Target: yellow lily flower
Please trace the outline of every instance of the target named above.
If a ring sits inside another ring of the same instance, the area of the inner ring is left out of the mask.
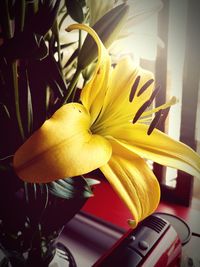
[[[107,51],[94,31],[86,25],[77,24],[69,26],[68,31],[79,29],[87,31],[94,39],[98,47],[98,61],[93,76],[83,89],[80,97],[81,103],[69,103],[64,105],[48,120],[19,148],[14,157],[14,168],[19,177],[25,181],[42,183],[68,177],[78,176],[99,168],[133,214],[134,221],[130,221],[130,226],[135,226],[138,222],[146,217],[156,209],[160,199],[160,188],[157,179],[147,164],[145,159],[150,159],[161,164],[179,169],[194,175],[200,174],[200,156],[189,147],[172,139],[155,128],[158,119],[166,116],[166,111],[177,101],[173,98],[167,103],[151,110],[150,105],[157,91],[153,89],[153,79],[151,73],[133,65],[132,61],[128,58],[124,59],[118,63],[116,67],[112,68],[110,62],[110,58]],[[151,115],[156,113],[153,121]]]

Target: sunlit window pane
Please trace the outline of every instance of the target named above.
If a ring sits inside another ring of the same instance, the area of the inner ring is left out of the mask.
[[[180,136],[180,131],[181,109],[182,94],[183,80],[183,72],[185,49],[186,28],[187,14],[187,1],[185,0],[181,1],[181,6],[180,4],[180,0],[174,0],[170,1],[169,12],[169,23],[168,42],[167,73],[167,98],[170,98],[172,96],[176,96],[179,101],[179,103],[172,107],[170,113],[167,130],[168,134],[174,138],[178,140]],[[176,182],[177,171],[171,168],[167,168],[166,173],[166,184],[175,188]]]

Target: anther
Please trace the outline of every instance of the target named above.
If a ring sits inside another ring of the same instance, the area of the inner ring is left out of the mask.
[[[137,94],[137,96],[140,96],[146,89],[147,91],[147,89],[154,81],[154,79],[151,79],[149,80],[142,86]]]
[[[131,89],[131,91],[129,97],[129,101],[132,102],[136,92],[138,85],[140,81],[140,76],[137,76]]]
[[[151,123],[147,132],[148,135],[150,135],[158,124],[160,120],[162,114],[162,110],[159,110],[155,115],[155,116]]]
[[[142,114],[146,109],[149,105],[149,100],[145,102],[140,108],[135,115],[135,117],[134,117],[132,122],[133,124],[137,122],[137,121],[140,117]]]
[[[165,121],[169,113],[170,107],[167,108],[163,110],[162,111],[162,115],[159,122],[160,123]]]
[[[155,98],[158,93],[160,89],[160,86],[156,87],[152,93],[152,94],[149,100],[149,105],[151,105],[151,104]]]

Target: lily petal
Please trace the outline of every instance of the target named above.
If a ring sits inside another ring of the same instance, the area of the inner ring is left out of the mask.
[[[152,93],[153,89],[153,82],[147,88],[144,92],[139,95],[139,91],[147,82],[153,78],[153,74],[152,73],[137,66],[133,64],[132,60],[128,56],[119,62],[113,70],[111,74],[110,81],[108,85],[101,113],[98,119],[95,123],[99,127],[100,124],[116,125],[132,120],[136,113],[140,108],[150,97]],[[134,96],[130,102],[130,95],[134,84],[136,80],[139,76],[141,77],[136,88]]]
[[[133,215],[134,219],[134,224],[132,220],[130,226],[135,227],[138,222],[142,220],[153,212],[157,207],[159,203],[160,197],[160,189],[159,184],[155,176],[149,167],[146,163],[145,160],[139,157],[122,146],[118,143],[112,140],[110,140],[113,150],[113,154],[111,158],[108,163],[100,168],[103,173],[111,185],[125,203]]]
[[[131,151],[139,155],[140,156],[166,166],[178,169],[200,178],[200,156],[193,150],[188,146],[182,143],[171,138],[167,135],[156,129],[149,135],[147,135],[148,126],[143,124],[139,124],[131,125],[131,124],[126,126],[122,129],[118,128],[112,129],[112,133],[110,133],[119,143]]]
[[[98,135],[92,135],[89,130],[90,124],[90,117],[88,112],[81,104],[75,103],[71,103],[63,106],[48,120],[44,123],[42,127],[33,134],[16,152],[14,158],[14,168],[19,177],[25,181],[32,182],[38,182],[40,183],[53,181],[62,178],[80,175],[91,171],[98,168],[106,163],[110,158],[112,151],[111,145],[105,138]]]
[[[107,87],[110,69],[111,69],[110,57],[107,50],[106,49],[103,44],[94,30],[86,25],[82,24],[73,24],[68,27],[66,31],[70,31],[76,29],[83,30],[89,33],[93,38],[97,45],[98,49],[98,58],[94,73],[90,81],[86,84],[82,90],[80,98],[83,105],[87,108],[90,113],[92,120],[92,122],[95,121],[102,107],[103,100]]]

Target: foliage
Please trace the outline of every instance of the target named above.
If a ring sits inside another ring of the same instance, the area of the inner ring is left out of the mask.
[[[0,12],[0,122],[3,126],[1,130],[0,147],[0,249],[5,256],[0,262],[0,266],[47,266],[54,250],[53,241],[58,235],[63,225],[77,213],[88,198],[93,195],[93,186],[99,182],[88,177],[84,174],[99,168],[132,213],[134,220],[128,220],[130,227],[135,227],[139,221],[145,218],[155,210],[160,200],[160,189],[159,184],[153,172],[146,163],[146,159],[196,175],[200,172],[200,156],[185,145],[172,139],[155,128],[161,121],[165,120],[171,106],[177,102],[175,97],[162,105],[154,108],[152,104],[158,92],[158,88],[154,88],[154,79],[151,73],[134,64],[130,57],[120,59],[117,64],[113,64],[107,48],[115,41],[126,22],[129,8],[123,1],[102,1],[97,20],[95,15],[98,11],[94,4],[95,0],[64,0],[33,0],[2,0]],[[154,0],[152,9],[146,14],[150,15],[160,7],[160,0]],[[70,19],[80,24],[70,25],[65,29]],[[139,20],[145,16],[143,11],[138,16]],[[70,31],[78,30],[74,38]],[[85,37],[81,30],[90,33]],[[87,25],[92,23],[93,29]],[[63,42],[63,32],[65,37]]]
[[[23,0],[18,1],[2,0],[0,14],[0,121],[2,128],[0,142],[0,227],[1,250],[5,256],[0,262],[0,266],[8,266],[9,262],[15,266],[29,266],[31,259],[33,260],[35,253],[39,253],[38,258],[44,261],[47,256],[49,242],[57,237],[62,226],[75,215],[89,197],[93,195],[91,187],[98,181],[82,177],[63,179],[47,184],[40,185],[36,184],[28,184],[20,180],[13,171],[12,164],[13,155],[18,147],[37,129],[65,102],[69,92],[71,77],[67,79],[66,70],[73,69],[76,64],[78,53],[74,53],[64,66],[63,61],[63,51],[79,42],[61,44],[59,35],[65,19],[70,16],[76,21],[83,22],[88,12],[83,1],[68,1],[62,2],[58,0],[45,1],[37,0],[33,1]],[[28,249],[28,258],[27,263],[23,254]]]

